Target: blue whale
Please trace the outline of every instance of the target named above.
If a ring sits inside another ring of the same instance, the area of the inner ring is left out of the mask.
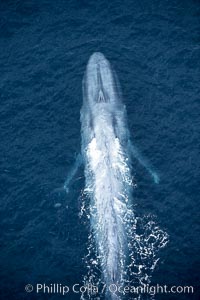
[[[122,285],[126,278],[126,268],[128,247],[127,226],[127,221],[134,183],[134,179],[131,173],[133,157],[137,158],[142,165],[148,170],[155,183],[159,183],[159,178],[155,171],[152,170],[149,163],[142,156],[131,141],[130,134],[127,123],[127,115],[126,108],[122,100],[122,95],[118,79],[109,62],[102,53],[96,52],[89,59],[83,80],[83,103],[80,116],[81,126],[81,134],[82,140],[81,153],[78,157],[74,167],[65,182],[65,189],[68,190],[70,182],[76,173],[80,164],[84,163],[85,185],[85,191],[88,195],[90,199],[90,215],[91,229],[93,236],[97,255],[103,279],[107,287],[107,294],[109,299],[121,299],[116,295],[109,292],[109,286],[113,284]]]

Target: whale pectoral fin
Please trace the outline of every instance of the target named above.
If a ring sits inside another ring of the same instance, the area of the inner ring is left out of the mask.
[[[82,157],[80,153],[77,156],[74,164],[71,168],[64,183],[63,189],[64,189],[67,194],[69,191],[70,185],[79,168],[82,164]]]
[[[154,182],[154,183],[159,184],[160,182],[160,178],[158,174],[154,171],[151,171],[151,174],[153,178]]]
[[[69,171],[66,179],[63,186],[58,188],[55,188],[53,191],[53,193],[57,193],[60,194],[64,193],[68,193],[70,188],[70,185],[76,174],[78,170],[82,163],[82,157],[80,153],[76,156],[76,159],[73,165]]]
[[[160,178],[156,171],[153,169],[149,161],[144,157],[143,156],[136,147],[131,144],[130,145],[131,153],[139,162],[149,173],[153,179],[154,183],[159,184],[160,180]]]

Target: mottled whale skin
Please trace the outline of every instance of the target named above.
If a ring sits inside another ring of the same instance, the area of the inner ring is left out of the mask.
[[[92,206],[95,212],[91,219],[91,225],[94,232],[98,254],[101,258],[101,267],[106,284],[119,283],[123,281],[127,247],[126,238],[126,234],[124,226],[124,217],[129,194],[132,181],[130,169],[130,165],[131,161],[129,147],[129,133],[126,121],[126,109],[122,102],[119,85],[115,74],[110,64],[103,54],[99,53],[94,53],[89,60],[83,81],[83,105],[81,111],[82,151],[85,168],[86,187],[91,193]]]
[[[99,129],[99,125],[107,126],[108,132],[105,136],[108,140],[110,130],[114,131],[115,137],[119,137],[121,142],[127,142],[129,139],[129,132],[127,131],[126,114],[126,109],[124,104],[122,103],[120,86],[116,75],[111,66],[109,62],[102,53],[96,52],[89,59],[83,81],[83,104],[81,112],[82,136],[89,140],[94,137],[95,133]],[[90,122],[87,125],[85,121]]]
[[[125,105],[123,104],[121,91],[117,77],[109,62],[102,53],[96,52],[89,59],[83,79],[83,103],[80,114],[82,143],[81,144],[81,155],[78,156],[74,166],[67,178],[64,186],[66,191],[68,191],[69,185],[77,171],[80,164],[84,164],[85,184],[85,191],[88,195],[90,199],[90,218],[91,230],[102,275],[102,281],[106,284],[107,288],[106,294],[108,299],[122,299],[114,294],[109,292],[109,285],[114,284],[122,286],[126,280],[126,271],[128,252],[128,235],[127,231],[130,221],[129,213],[132,202],[133,178],[131,173],[132,157],[137,158],[142,165],[147,169],[157,184],[159,180],[158,175],[150,168],[150,164],[141,156],[135,146],[131,143],[130,134],[127,123],[127,114]],[[135,218],[133,212],[131,217]]]

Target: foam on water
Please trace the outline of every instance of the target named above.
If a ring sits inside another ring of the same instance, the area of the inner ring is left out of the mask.
[[[133,207],[132,192],[136,185],[131,174],[131,168],[129,156],[125,153],[121,146],[118,138],[110,138],[103,142],[101,133],[101,144],[94,137],[86,149],[87,160],[86,171],[86,186],[84,192],[83,202],[81,214],[90,219],[91,229],[88,239],[88,253],[85,258],[85,262],[88,271],[84,279],[84,284],[90,284],[100,287],[107,285],[107,287],[102,294],[98,295],[99,299],[106,297],[109,299],[122,299],[123,295],[119,295],[110,293],[108,287],[113,284],[120,286],[128,285],[132,284],[139,285],[150,283],[152,273],[159,259],[159,250],[165,246],[168,240],[168,234],[160,229],[152,215],[139,217]],[[98,299],[96,295],[87,295],[83,294],[81,299]],[[137,299],[140,299],[140,294]]]

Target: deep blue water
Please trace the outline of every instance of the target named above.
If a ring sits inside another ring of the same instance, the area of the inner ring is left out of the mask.
[[[67,296],[26,294],[23,287],[28,283],[52,283],[56,282],[71,284],[81,281],[86,269],[81,259],[86,253],[86,246],[88,231],[88,224],[79,218],[81,203],[80,194],[84,184],[83,170],[79,170],[81,179],[75,181],[68,195],[53,191],[63,185],[68,171],[80,149],[80,128],[79,115],[82,102],[82,78],[89,56],[95,51],[101,51],[113,65],[119,77],[128,114],[128,121],[133,141],[157,169],[161,177],[161,183],[155,186],[144,169],[139,164],[134,165],[138,187],[134,193],[134,201],[138,212],[155,214],[160,226],[167,231],[170,237],[170,242],[161,254],[161,260],[154,273],[153,283],[173,285],[194,285],[195,294],[157,295],[156,299],[198,299],[199,269],[199,232],[200,160],[199,156],[200,136],[199,100],[200,58],[200,2],[194,0],[146,1],[142,0],[112,1],[44,1],[18,1],[0,0],[0,111],[1,133],[0,141],[1,165],[0,193],[1,197],[1,267],[0,271],[1,299],[80,299],[75,293]],[[57,202],[62,203],[61,207],[54,207]]]

